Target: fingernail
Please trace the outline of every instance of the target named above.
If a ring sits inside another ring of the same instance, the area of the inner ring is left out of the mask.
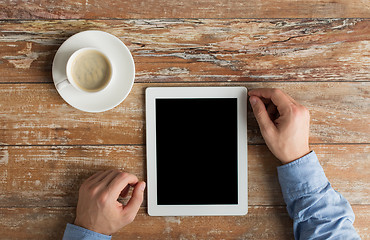
[[[254,106],[256,104],[257,100],[253,97],[251,97],[250,100],[251,105]]]
[[[141,186],[141,191],[144,191],[146,186],[146,183],[144,181],[143,184]]]

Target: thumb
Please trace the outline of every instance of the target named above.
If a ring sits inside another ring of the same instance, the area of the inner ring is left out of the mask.
[[[140,208],[141,203],[142,204],[144,196],[144,192],[146,184],[145,182],[139,182],[134,188],[132,195],[126,206],[124,208],[124,212],[129,215],[135,217]]]
[[[256,119],[260,128],[261,132],[264,138],[266,134],[270,133],[276,129],[274,128],[276,128],[274,124],[271,120],[267,112],[266,108],[264,104],[260,98],[256,96],[251,96],[250,98],[250,102]]]

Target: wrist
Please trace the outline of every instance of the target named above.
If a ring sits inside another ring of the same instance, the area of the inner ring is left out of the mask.
[[[73,224],[75,225],[86,229],[97,233],[109,236],[110,234],[106,232],[102,231],[101,230],[89,225],[85,224],[81,222],[76,218]]]
[[[75,225],[89,230],[92,230],[90,229],[84,224],[76,217],[76,218],[73,224]]]
[[[308,146],[307,149],[298,153],[293,156],[291,156],[285,159],[280,159],[281,163],[284,165],[295,161],[302,158],[303,157],[307,155],[312,152],[309,148]]]
[[[86,224],[84,224],[82,220],[81,222],[80,219],[76,217],[76,218],[73,224],[80,227],[84,228],[91,231],[98,232],[96,231],[91,227]]]

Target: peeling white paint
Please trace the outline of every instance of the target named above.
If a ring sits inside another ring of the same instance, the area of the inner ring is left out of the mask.
[[[6,165],[8,164],[9,156],[8,150],[4,149],[5,150],[2,150],[0,157],[0,164],[4,164]]]
[[[22,69],[26,69],[30,68],[31,64],[39,57],[39,53],[33,52],[32,51],[32,43],[28,42],[27,44],[26,42],[26,47],[17,53],[22,55],[12,56],[4,56],[1,58],[9,61],[9,63],[13,64],[15,68]]]
[[[0,183],[6,184],[7,183],[7,179],[8,173],[7,169],[3,169],[5,170],[0,171]]]
[[[165,217],[166,224],[167,223],[174,223],[181,224],[181,219],[178,217]]]
[[[162,69],[158,71],[159,74],[164,75],[175,75],[184,74],[188,74],[190,73],[189,69],[185,68],[173,67],[169,67],[171,68]]]
[[[164,233],[171,233],[173,229],[171,227],[167,226],[164,228],[163,234]]]

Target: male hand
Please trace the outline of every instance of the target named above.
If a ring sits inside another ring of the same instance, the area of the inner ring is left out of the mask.
[[[278,89],[255,89],[250,91],[249,90],[250,102],[255,116],[260,127],[261,133],[270,151],[284,164],[291,162],[309,153],[309,124],[310,118],[308,110],[303,106],[298,103],[288,95]]]
[[[95,174],[86,180],[81,186],[79,192],[79,198],[77,206],[76,217],[74,224],[99,233],[110,235],[116,232],[121,228],[133,221],[138,211],[143,200],[145,186],[145,182],[139,182],[136,176],[126,172],[121,172],[117,170],[109,170],[104,172],[102,171]],[[134,190],[130,199],[126,206],[117,201],[119,196],[124,197],[128,194],[130,186],[134,186]]]

